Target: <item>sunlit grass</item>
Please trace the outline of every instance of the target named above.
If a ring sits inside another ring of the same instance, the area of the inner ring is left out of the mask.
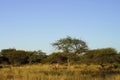
[[[34,65],[27,65],[19,67],[6,68],[0,69],[0,80],[120,80],[120,74],[116,73],[107,74],[107,73],[104,74],[99,71],[99,69],[97,69],[98,65],[89,65],[89,66],[82,64],[84,65],[72,65],[69,71],[68,69],[67,69],[65,65],[60,65],[58,69],[53,69],[51,65],[47,65],[38,64]]]

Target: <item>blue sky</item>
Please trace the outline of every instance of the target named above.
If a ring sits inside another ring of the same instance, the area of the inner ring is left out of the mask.
[[[38,50],[40,49],[45,52],[48,53],[55,51],[54,49],[51,45],[52,42],[54,42],[59,39],[68,36],[79,38],[86,41],[90,49],[103,48],[108,47],[112,47],[119,51],[120,51],[120,36],[119,38],[120,32],[120,0],[0,0],[0,49],[12,48],[28,50]]]

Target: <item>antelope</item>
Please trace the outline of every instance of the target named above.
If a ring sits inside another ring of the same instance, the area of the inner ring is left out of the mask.
[[[54,70],[56,70],[60,69],[60,64],[58,63],[54,63],[49,66]]]

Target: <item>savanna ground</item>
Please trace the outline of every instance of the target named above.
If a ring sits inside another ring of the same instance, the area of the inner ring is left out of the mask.
[[[0,71],[0,80],[120,80],[120,69],[115,69],[108,71],[104,71],[99,69],[100,66],[96,65],[89,65],[89,66],[84,64],[78,65],[72,65],[68,71],[67,66],[63,65],[57,65],[59,66],[53,65],[45,65],[39,64],[35,64],[33,65],[26,65],[18,67],[11,67],[1,68]]]

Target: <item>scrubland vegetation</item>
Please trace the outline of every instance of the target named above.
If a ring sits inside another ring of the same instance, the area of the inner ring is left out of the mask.
[[[1,50],[0,55],[0,80],[120,80],[120,52],[117,51],[113,48],[105,48],[90,50],[87,45],[84,41],[79,39],[68,37],[61,39],[52,44],[56,49],[61,50],[58,52],[54,52],[48,55],[40,50],[38,51],[30,51],[11,49],[5,49]]]
[[[55,69],[50,65],[35,64],[33,65],[25,65],[20,67],[4,68],[0,70],[0,80],[120,80],[120,72],[119,74],[120,69],[115,69],[110,72],[102,71],[100,71],[98,67],[100,66],[97,65],[89,65],[89,66],[85,64],[77,65],[72,65],[70,68],[70,70],[67,69],[67,66],[63,65],[59,65],[59,68]]]

